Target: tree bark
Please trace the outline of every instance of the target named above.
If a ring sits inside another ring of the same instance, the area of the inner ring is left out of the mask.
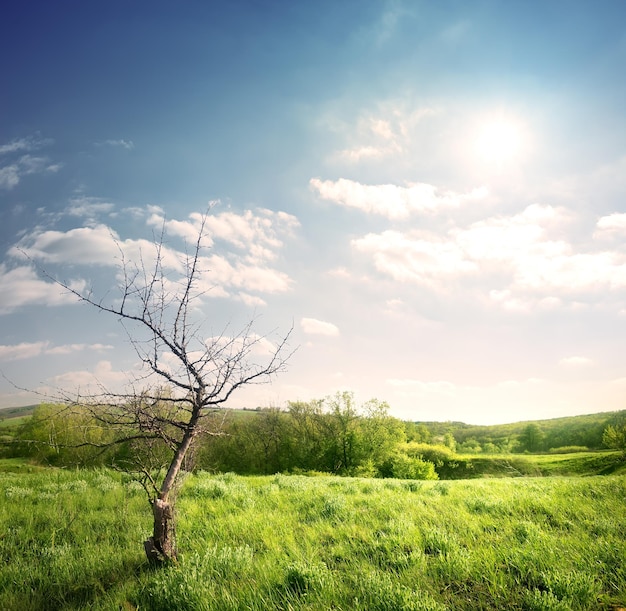
[[[176,481],[185,457],[191,446],[195,437],[199,419],[199,408],[195,408],[182,440],[175,453],[161,487],[159,497],[152,502],[154,521],[153,536],[144,542],[144,547],[148,560],[155,565],[176,560],[175,524],[174,517],[174,502],[169,500],[169,494]]]
[[[153,564],[159,564],[176,560],[175,524],[174,519],[174,507],[167,501],[157,498],[153,502],[154,527],[153,536],[144,542],[144,547],[148,560]]]

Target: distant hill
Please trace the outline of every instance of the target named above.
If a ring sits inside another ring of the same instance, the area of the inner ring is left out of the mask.
[[[543,436],[543,449],[547,450],[567,446],[583,446],[593,449],[600,449],[602,445],[602,436],[606,426],[626,422],[626,410],[612,412],[603,412],[592,414],[543,420],[523,421],[513,423],[494,425],[470,425],[460,422],[427,422],[416,421],[415,424],[425,426],[434,438],[441,437],[447,433],[451,433],[460,445],[474,439],[482,446],[489,443],[500,446],[522,435],[529,425],[536,425],[540,430]]]
[[[0,421],[4,420],[32,415],[35,409],[39,405],[28,405],[28,406],[0,408]]]
[[[503,447],[518,439],[530,425],[536,425],[540,430],[543,438],[542,450],[572,446],[582,446],[592,449],[602,449],[602,436],[606,426],[626,423],[626,409],[621,411],[607,412],[542,420],[526,421],[494,425],[472,425],[461,422],[413,421],[412,425],[426,428],[433,440],[442,439],[445,434],[452,433],[458,445],[476,442],[484,447],[488,444],[498,447]],[[37,405],[0,408],[0,422],[31,416]],[[254,409],[231,410],[235,418],[252,417],[264,413],[263,407]]]

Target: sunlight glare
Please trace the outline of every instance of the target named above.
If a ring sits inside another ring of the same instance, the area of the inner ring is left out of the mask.
[[[505,118],[498,118],[485,121],[478,129],[475,141],[475,150],[480,159],[486,163],[498,165],[512,161],[520,156],[523,151],[524,143],[523,129],[516,121]]]

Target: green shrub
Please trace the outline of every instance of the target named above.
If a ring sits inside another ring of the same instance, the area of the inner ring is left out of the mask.
[[[398,453],[383,463],[379,469],[379,471],[382,477],[391,477],[399,479],[428,480],[437,480],[438,476],[435,470],[435,465],[431,462],[423,460],[420,458],[414,458],[402,453]]]

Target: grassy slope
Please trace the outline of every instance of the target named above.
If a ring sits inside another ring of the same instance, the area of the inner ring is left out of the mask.
[[[535,477],[558,476],[578,476],[605,475],[623,472],[626,466],[626,462],[620,451],[608,451],[580,452],[569,454],[513,454],[491,455],[478,454],[472,455],[463,454],[458,457],[457,468],[450,470],[442,470],[441,479],[458,479],[484,477],[515,477],[530,476]]]
[[[24,417],[32,415],[37,406],[38,405],[31,405],[27,406],[17,407],[4,408],[0,408],[0,421],[16,418]]]
[[[120,474],[107,471],[46,471],[37,473],[0,473],[0,608],[6,610],[51,609],[273,609],[361,609],[399,611],[413,609],[506,609],[510,610],[611,609],[626,605],[626,480],[624,476],[424,482],[285,476],[255,477],[189,475],[179,498],[179,542],[182,562],[166,570],[151,571],[144,562],[141,542],[151,528],[144,493]]]
[[[590,440],[594,442],[595,447],[601,447],[602,433],[608,424],[615,424],[626,418],[626,410],[611,412],[602,412],[591,414],[550,419],[545,420],[525,421],[496,425],[473,425],[457,422],[422,422],[435,437],[451,432],[459,444],[473,437],[481,443],[487,441],[499,442],[519,436],[529,424],[537,424],[547,437],[548,447],[558,447],[562,445],[589,445]]]

